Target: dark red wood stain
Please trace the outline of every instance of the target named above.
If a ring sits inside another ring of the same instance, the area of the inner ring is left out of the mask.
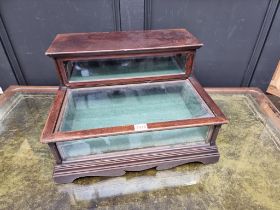
[[[60,34],[57,35],[49,48],[46,52],[46,55],[54,57],[58,56],[75,55],[101,55],[118,53],[123,54],[134,52],[152,51],[153,52],[168,49],[169,51],[181,49],[183,50],[187,49],[198,48],[202,46],[202,43],[188,31],[184,29],[167,29],[163,30],[140,31],[120,32],[107,32]]]
[[[159,170],[167,169],[179,165],[190,162],[212,163],[218,161],[219,155],[216,145],[216,138],[221,125],[229,122],[219,108],[205,91],[196,79],[190,76],[192,74],[194,57],[196,50],[202,46],[201,42],[185,29],[170,29],[166,30],[123,32],[58,34],[45,54],[52,57],[55,61],[58,74],[64,87],[60,88],[58,91],[41,136],[41,143],[48,143],[55,158],[57,163],[54,170],[54,178],[56,182],[61,183],[72,182],[74,179],[85,176],[118,176],[122,175],[127,171],[137,171],[155,167]],[[189,80],[194,88],[204,101],[213,113],[215,117],[179,120],[164,122],[147,123],[148,130],[144,131],[135,131],[134,125],[130,125],[65,132],[58,131],[57,127],[60,123],[68,96],[69,88],[76,88],[121,85],[143,83],[152,83],[162,81],[171,81],[174,80],[180,81],[185,80]],[[198,146],[182,145],[164,146],[149,148],[137,149],[126,151],[87,156],[74,160],[63,161],[56,146],[56,142],[79,140],[104,136],[126,134],[138,132],[147,132],[157,130],[175,129],[188,127],[207,126],[211,126],[212,130],[210,133],[209,142]],[[185,73],[180,74],[144,77],[140,78],[127,78],[98,81],[78,82],[69,82],[64,67],[63,61],[87,60],[96,59],[137,57],[163,55],[175,55],[178,54],[186,54]]]

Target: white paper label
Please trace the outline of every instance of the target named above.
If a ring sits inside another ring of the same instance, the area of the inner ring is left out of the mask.
[[[134,125],[134,130],[136,131],[140,131],[147,130],[148,129],[147,124],[138,124]]]

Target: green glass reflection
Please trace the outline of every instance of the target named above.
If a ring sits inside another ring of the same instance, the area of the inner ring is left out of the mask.
[[[213,115],[188,81],[174,81],[172,82],[163,82],[141,85],[130,85],[114,87],[94,88],[88,88],[72,89],[68,97],[68,101],[62,118],[62,122],[59,128],[62,131],[83,130],[95,128],[109,127],[125,125],[170,121],[206,117],[212,117]]]
[[[167,145],[184,144],[197,144],[206,143],[209,131],[209,126],[201,126],[203,127],[198,127],[178,129],[171,130],[157,131],[148,132],[140,133],[127,134],[123,135],[102,137],[96,138],[73,141],[57,143],[58,148],[64,160],[73,159],[73,158],[95,154],[99,154],[117,151],[121,151],[134,149],[161,146]]]
[[[185,69],[184,67],[186,59],[185,60],[186,55],[179,54],[181,55],[170,56],[152,57],[131,58],[119,59],[105,59],[101,60],[81,61],[69,61],[64,63],[67,74],[70,82],[89,81],[93,81],[109,79],[130,78],[139,77],[158,76],[174,74],[179,74],[184,73]]]

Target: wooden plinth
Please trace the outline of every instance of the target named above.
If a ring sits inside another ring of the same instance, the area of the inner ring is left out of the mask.
[[[125,155],[117,156],[113,157],[113,153],[107,157],[97,158],[89,160],[82,160],[73,162],[64,162],[55,166],[53,175],[55,182],[60,183],[71,183],[76,179],[81,177],[94,176],[106,176],[111,177],[124,175],[128,171],[140,171],[152,168],[156,168],[156,170],[163,170],[172,168],[186,163],[195,162],[200,162],[204,164],[214,163],[219,160],[219,154],[216,146],[203,145],[201,146],[197,146],[180,148],[169,150],[153,152],[140,153],[136,153]]]

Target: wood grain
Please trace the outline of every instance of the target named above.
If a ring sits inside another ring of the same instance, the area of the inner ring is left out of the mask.
[[[199,146],[183,146],[179,148],[173,148],[172,150],[152,151],[140,154],[136,152],[127,154],[122,156],[113,156],[103,157],[99,159],[97,158],[89,160],[85,160],[73,162],[64,163],[55,166],[53,175],[55,182],[60,183],[67,183],[72,182],[76,179],[81,177],[92,176],[107,176],[111,177],[124,175],[128,171],[138,171],[145,170],[151,168],[155,168],[158,170],[163,170],[175,167],[186,163],[195,162],[200,162],[205,164],[214,163],[218,161],[220,157],[216,146],[203,145]]]
[[[163,30],[138,31],[122,32],[106,32],[84,33],[60,34],[57,35],[51,45],[46,52],[46,55],[53,57],[60,57],[68,55],[74,56],[77,55],[93,55],[116,54],[114,53],[120,54],[124,53],[126,54],[134,52],[164,51],[165,50],[172,51],[172,49],[179,49],[183,50],[192,49],[196,49],[202,46],[202,43],[188,31],[184,29],[167,29]]]

